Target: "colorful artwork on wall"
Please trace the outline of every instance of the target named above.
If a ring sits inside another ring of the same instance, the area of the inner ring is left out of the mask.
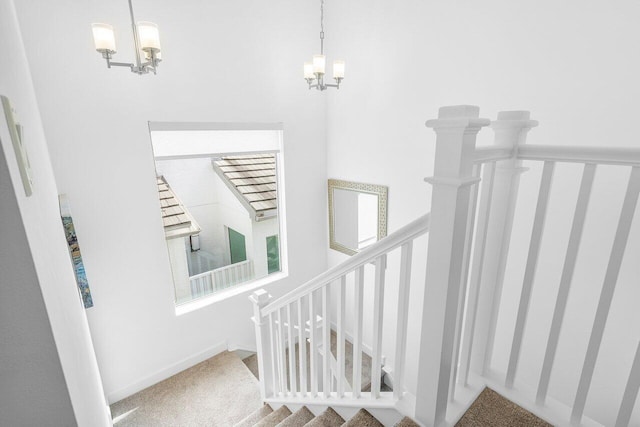
[[[68,200],[66,195],[59,195],[59,201],[61,214],[65,235],[67,241],[79,291],[85,309],[89,308],[93,306],[93,302],[80,250],[71,214]]]

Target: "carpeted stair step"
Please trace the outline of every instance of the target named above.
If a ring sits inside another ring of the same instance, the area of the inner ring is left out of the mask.
[[[408,417],[403,417],[399,422],[394,425],[394,427],[420,427],[418,424]]]
[[[328,408],[321,414],[317,416],[306,424],[305,423],[304,427],[340,427],[344,424],[345,420],[331,408]]]
[[[366,410],[361,408],[355,415],[342,425],[342,427],[383,427],[385,426],[381,423]]]
[[[543,420],[502,396],[490,388],[485,388],[456,425],[456,427],[492,426],[497,427],[523,426],[532,427],[552,427],[552,425]]]
[[[267,403],[243,419],[238,423],[233,426],[235,427],[252,427],[259,421],[273,412],[273,410]]]
[[[274,427],[284,420],[292,414],[288,407],[283,405],[279,408],[257,422],[253,427]]]
[[[302,427],[314,418],[316,416],[305,406],[304,406],[289,416],[277,425],[276,427]]]

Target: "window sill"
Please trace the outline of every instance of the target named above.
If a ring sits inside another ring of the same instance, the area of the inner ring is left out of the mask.
[[[221,291],[192,301],[181,304],[175,307],[175,312],[176,316],[184,315],[211,305],[228,299],[243,294],[248,294],[257,289],[268,285],[288,277],[288,273],[284,271],[281,271],[256,280]]]

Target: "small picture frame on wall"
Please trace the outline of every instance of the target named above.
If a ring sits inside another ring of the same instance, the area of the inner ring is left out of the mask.
[[[33,192],[33,182],[31,176],[31,169],[27,152],[23,143],[24,139],[24,131],[21,125],[15,120],[15,112],[12,107],[10,101],[6,96],[0,95],[0,97],[3,109],[8,132],[10,136],[14,150],[24,190],[27,197],[31,196]]]

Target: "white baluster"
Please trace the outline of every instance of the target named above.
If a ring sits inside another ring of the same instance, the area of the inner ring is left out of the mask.
[[[404,384],[406,357],[407,327],[408,321],[409,290],[411,275],[413,240],[402,245],[401,254],[398,305],[397,311],[398,315],[396,333],[395,365],[394,380],[394,398],[401,399],[404,391]]]
[[[518,310],[516,318],[514,333],[506,377],[505,384],[507,388],[513,387],[527,318],[540,249],[545,223],[548,204],[555,165],[555,162],[545,162],[541,181],[531,237]]]
[[[355,273],[354,300],[354,326],[353,349],[353,388],[352,392],[354,397],[356,398],[360,396],[362,387],[361,381],[362,369],[362,332],[363,299],[364,277],[364,267],[360,266]]]
[[[379,397],[381,385],[382,361],[382,336],[385,278],[387,255],[382,255],[376,259],[375,264],[374,302],[373,307],[373,339],[371,377],[371,395],[374,399]]]
[[[470,199],[470,186],[478,181],[472,174],[476,135],[481,128],[489,124],[489,120],[478,118],[479,108],[471,106],[441,107],[438,120],[429,120],[426,125],[435,129],[437,136],[436,141],[435,176],[428,181],[433,185],[427,268],[419,344],[419,361],[416,395],[416,420],[427,425],[439,425],[444,422],[448,400],[448,392],[453,354],[458,301],[463,265],[464,245]]]
[[[272,348],[270,345],[270,340],[268,324],[268,318],[264,318],[260,313],[261,309],[267,305],[272,297],[264,290],[256,290],[249,298],[253,304],[254,312],[252,319],[255,325],[258,366],[260,377],[260,389],[262,400],[274,394],[275,388],[269,389],[269,385],[272,381],[274,371],[269,371],[269,367],[273,358]]]
[[[473,261],[469,283],[469,294],[463,331],[462,346],[460,361],[460,367],[459,382],[466,387],[468,385],[468,381],[475,328],[475,323],[478,304],[480,281],[483,266],[487,233],[487,226],[491,211],[491,200],[493,192],[493,187],[495,172],[495,161],[484,166],[482,178],[482,196],[480,200],[479,213],[477,223]]]
[[[640,191],[640,167],[633,167],[631,173],[617,228],[603,285],[590,338],[571,416],[572,425],[579,425],[581,421],[587,396],[590,386],[609,311],[616,285],[620,268],[626,247],[631,226],[637,204]]]
[[[287,307],[288,331],[289,371],[289,386],[290,394],[293,395],[297,392],[296,385],[297,380],[296,371],[296,358],[295,345],[294,324],[294,320],[292,316],[292,304],[288,304]]]
[[[481,375],[489,371],[494,344],[498,313],[502,290],[517,198],[519,188],[520,176],[526,169],[522,168],[522,163],[516,156],[518,147],[524,145],[528,131],[539,124],[534,120],[530,120],[530,113],[526,111],[507,111],[498,113],[498,120],[492,122],[491,127],[495,133],[495,145],[513,147],[514,158],[497,162],[496,166],[491,204],[491,214],[488,220],[487,232],[479,294],[478,308],[475,325],[474,345],[472,349],[471,370]]]
[[[640,387],[640,343],[639,343],[636,351],[631,370],[623,396],[623,397],[616,421],[615,427],[627,427],[637,398]]]
[[[581,239],[596,169],[596,164],[586,164],[584,169],[571,230],[555,306],[548,340],[536,398],[536,404],[543,405],[546,399],[552,368],[556,352],[563,320],[568,298]]]
[[[310,346],[309,350],[310,356],[310,371],[311,393],[313,397],[317,396],[318,390],[318,373],[316,357],[317,352],[316,331],[316,317],[314,293],[312,291],[309,295],[309,322],[310,338],[309,336]]]
[[[325,284],[322,289],[322,336],[323,334],[322,343],[324,352],[323,361],[323,390],[325,398],[329,398],[331,391],[331,376],[330,361],[332,356],[331,351],[331,344],[330,335],[331,331],[330,326],[330,312],[329,308],[330,296],[330,284]]]
[[[467,218],[467,233],[465,239],[463,268],[463,272],[461,276],[460,291],[458,302],[457,314],[454,345],[454,359],[452,365],[452,374],[450,379],[449,400],[453,403],[458,379],[458,367],[461,343],[465,301],[468,290],[471,251],[472,251],[477,203],[480,184],[478,183],[472,187],[471,196]],[[480,180],[480,165],[474,164],[472,175]]]
[[[344,396],[345,386],[344,382],[345,376],[345,300],[346,280],[346,276],[342,276],[340,279],[339,288],[337,296],[337,364],[337,395],[340,399]]]
[[[302,395],[305,396],[307,392],[307,368],[306,345],[305,322],[304,324],[303,306],[302,297],[298,301],[298,342],[299,362],[300,390]]]
[[[285,340],[283,330],[283,322],[282,309],[277,309],[277,341],[278,365],[278,369],[280,388],[283,394],[287,394],[286,362],[285,357]]]

